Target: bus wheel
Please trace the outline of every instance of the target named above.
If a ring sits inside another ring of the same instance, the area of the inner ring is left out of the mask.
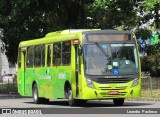
[[[39,98],[37,85],[35,83],[32,89],[32,93],[33,99],[35,104],[39,104],[43,101],[41,100],[43,99]]]
[[[114,104],[117,106],[122,106],[124,102],[124,98],[120,98],[118,99],[113,99]]]
[[[75,106],[76,105],[76,101],[77,100],[73,99],[73,94],[71,88],[68,88],[68,101],[70,106]]]

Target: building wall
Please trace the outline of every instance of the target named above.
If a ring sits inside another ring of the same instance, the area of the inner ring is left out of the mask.
[[[2,47],[2,43],[3,43],[0,39],[0,75],[3,75],[5,70],[6,74],[10,74],[15,73],[15,67],[9,67],[9,63],[7,58],[5,54],[5,51],[3,54],[1,49]]]

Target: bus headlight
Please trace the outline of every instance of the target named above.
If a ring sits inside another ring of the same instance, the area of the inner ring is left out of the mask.
[[[87,78],[86,77],[86,82],[88,87],[92,88],[96,88],[95,87],[91,79]]]
[[[139,81],[139,79],[137,78],[135,78],[132,84],[132,87],[134,87],[138,85]]]

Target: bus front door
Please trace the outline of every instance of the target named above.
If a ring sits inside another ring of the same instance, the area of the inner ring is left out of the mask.
[[[25,95],[25,73],[26,65],[25,67],[26,63],[25,65],[26,56],[26,52],[27,48],[21,48],[21,68],[19,76],[20,74],[20,78],[17,80],[20,82],[17,82],[21,84],[20,85],[19,90],[21,90],[20,93],[21,91],[21,95]]]
[[[47,53],[46,57],[46,61],[45,76],[45,85],[44,83],[45,87],[45,94],[46,96],[44,97],[50,98],[54,95],[53,94],[52,95],[53,91],[54,78],[53,75],[54,73],[51,67],[52,66],[51,62],[52,64],[52,47],[53,49],[52,44],[47,44],[46,47],[47,52],[46,50]]]
[[[76,62],[76,97],[79,97],[80,83],[81,80],[80,79],[81,72],[80,69],[80,59],[79,52],[80,50],[78,45],[76,45],[76,52],[75,56],[76,60],[75,58]]]

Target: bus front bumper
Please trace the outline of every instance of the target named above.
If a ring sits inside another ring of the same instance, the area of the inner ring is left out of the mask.
[[[102,99],[106,99],[121,98],[137,98],[141,96],[141,90],[140,90],[141,88],[137,86],[132,88],[128,88],[124,90],[117,90],[113,89],[115,90],[109,89],[111,90],[106,90],[98,89],[90,88],[86,86],[82,91],[83,91],[82,93],[82,97],[80,98],[87,100],[93,100]]]

